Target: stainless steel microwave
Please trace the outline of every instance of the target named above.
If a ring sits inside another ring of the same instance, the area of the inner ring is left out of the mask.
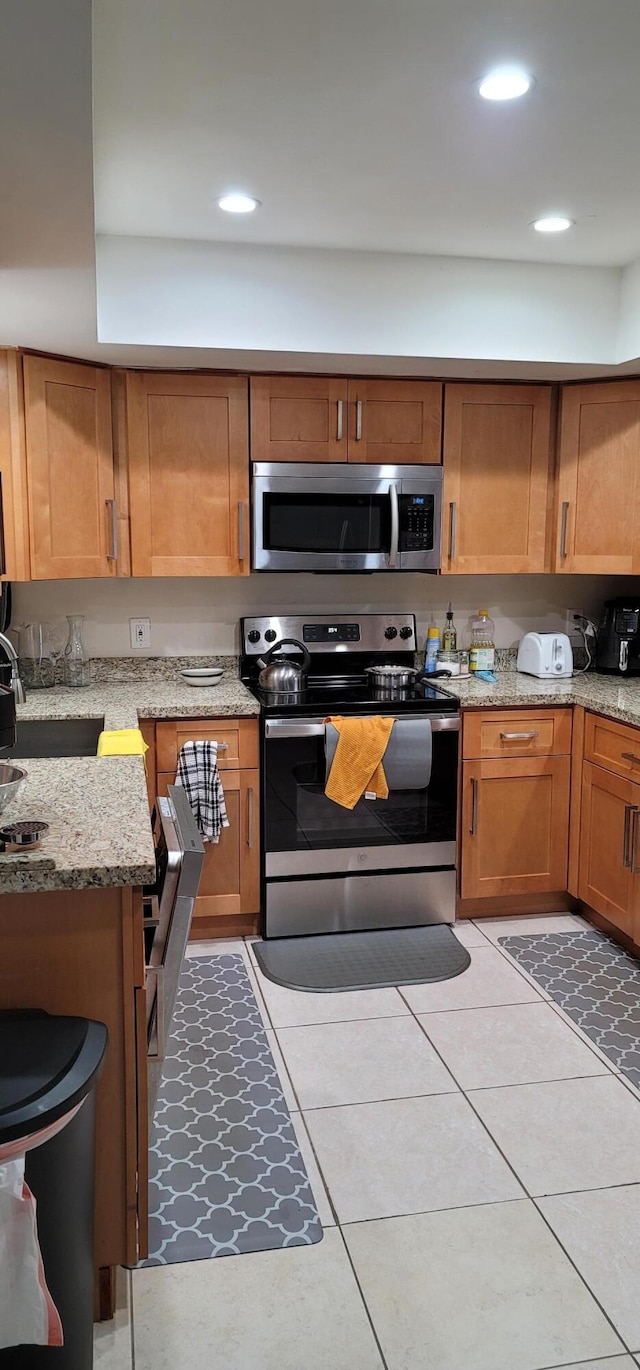
[[[352,465],[273,463],[255,463],[252,469],[252,516],[253,538],[252,569],[262,571],[366,572],[371,571],[438,571],[441,558],[442,467],[434,466]]]

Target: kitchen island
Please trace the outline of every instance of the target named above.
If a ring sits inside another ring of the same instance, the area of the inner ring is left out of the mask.
[[[114,1266],[134,1263],[146,1252],[148,1131],[145,969],[141,887],[155,880],[155,856],[148,797],[155,783],[155,764],[150,762],[150,789],[141,756],[20,757],[19,740],[11,760],[28,771],[26,781],[2,817],[7,823],[29,818],[47,821],[50,829],[39,852],[0,855],[0,1009],[34,1008],[57,1014],[79,1014],[106,1023],[110,1039],[97,1094],[96,1223],[97,1313],[111,1316]],[[137,727],[140,720],[256,717],[258,705],[238,679],[236,661],[215,689],[192,689],[175,676],[139,673],[129,680],[100,680],[83,691],[61,688],[31,692],[18,710],[18,739],[21,724],[44,720],[95,719],[107,730]]]

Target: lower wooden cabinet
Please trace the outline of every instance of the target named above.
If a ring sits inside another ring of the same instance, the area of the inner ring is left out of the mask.
[[[637,944],[640,939],[640,784],[585,761],[583,768],[580,850],[579,898]]]
[[[191,932],[192,939],[253,930],[260,906],[260,855],[259,770],[229,770],[222,775],[229,827],[222,830],[218,844],[205,844],[205,859]],[[157,794],[166,794],[167,786],[175,781],[174,771],[157,774]]]
[[[463,899],[549,893],[566,890],[567,881],[570,777],[570,756],[464,761],[463,766],[461,853],[461,895]]]

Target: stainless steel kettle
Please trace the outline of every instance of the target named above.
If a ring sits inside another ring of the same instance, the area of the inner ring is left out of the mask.
[[[294,639],[284,639],[275,643],[264,657],[259,658],[258,665],[262,668],[259,677],[259,686],[266,691],[281,694],[299,693],[304,689],[310,663],[310,655],[305,645]],[[276,653],[285,646],[296,647],[302,654],[302,662],[296,662],[287,657],[276,657]]]

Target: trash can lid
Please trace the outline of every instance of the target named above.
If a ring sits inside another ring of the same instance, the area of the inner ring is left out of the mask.
[[[104,1024],[81,1017],[57,1016],[34,1010],[0,1011],[0,1143],[31,1135],[52,1124],[86,1097],[97,1074],[106,1048],[108,1033]]]

